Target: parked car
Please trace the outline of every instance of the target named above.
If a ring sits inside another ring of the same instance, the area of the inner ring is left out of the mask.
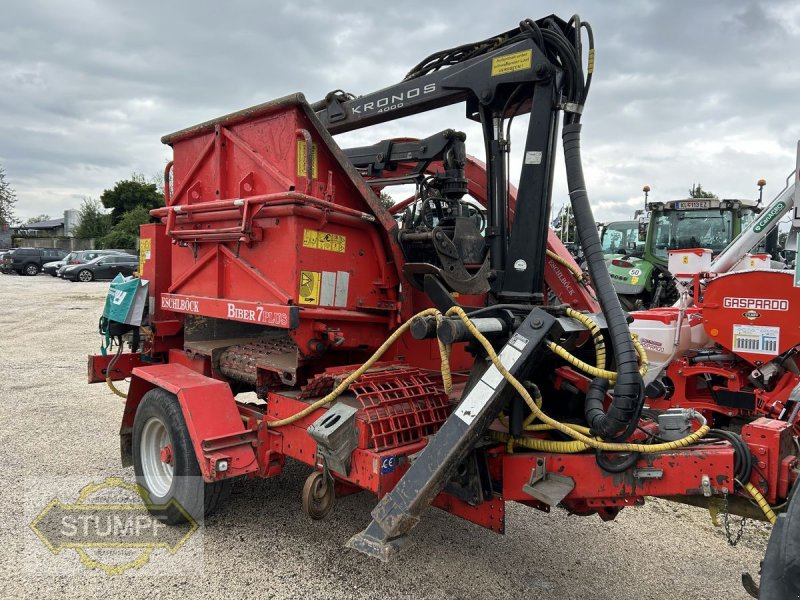
[[[62,259],[67,255],[66,251],[60,249],[38,248],[15,248],[6,253],[2,260],[2,272],[7,273],[16,272],[21,275],[35,276],[42,270],[42,266],[46,263]]]
[[[58,276],[57,275],[57,271],[60,267],[64,266],[69,259],[74,253],[70,253],[65,257],[61,260],[49,262],[44,264],[41,271],[54,277]]]
[[[71,265],[66,266],[62,275],[63,278],[73,281],[89,282],[98,279],[113,279],[117,274],[121,274],[125,276],[130,276],[136,271],[139,265],[138,257],[127,254],[109,254],[99,256],[92,260],[83,264]]]
[[[65,270],[68,266],[84,264],[93,260],[100,256],[111,255],[124,255],[129,256],[131,255],[119,250],[103,249],[105,250],[90,250],[76,251],[69,254],[64,260],[63,264],[56,269],[56,276],[62,277]]]

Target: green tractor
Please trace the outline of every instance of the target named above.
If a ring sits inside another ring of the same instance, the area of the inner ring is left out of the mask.
[[[689,198],[681,200],[647,203],[649,222],[645,219],[610,223],[604,227],[601,238],[611,279],[623,307],[627,310],[637,310],[673,304],[679,298],[673,277],[667,270],[669,250],[708,248],[714,256],[724,249],[758,213],[758,202],[741,199]]]

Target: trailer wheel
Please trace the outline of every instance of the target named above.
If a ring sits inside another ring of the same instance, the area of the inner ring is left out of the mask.
[[[322,471],[313,471],[306,480],[302,494],[302,499],[303,509],[306,514],[313,519],[318,520],[323,519],[332,509],[335,502],[334,481]]]
[[[167,524],[178,524],[186,521],[188,516],[198,521],[222,505],[230,493],[230,479],[207,484],[202,480],[202,475],[177,397],[173,394],[156,387],[144,395],[136,413],[133,430],[133,460],[137,483],[148,491],[150,503],[148,507],[149,512]]]

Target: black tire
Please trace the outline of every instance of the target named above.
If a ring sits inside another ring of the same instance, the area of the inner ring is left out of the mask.
[[[91,270],[86,269],[82,269],[84,270],[79,271],[76,276],[76,280],[83,282],[90,282],[94,280],[94,275]]]
[[[790,494],[788,506],[785,513],[778,515],[770,536],[762,564],[759,598],[763,600],[781,600],[793,598],[800,598],[800,495],[798,495],[798,485],[795,485]]]
[[[134,469],[137,482],[149,492],[150,500],[149,512],[167,524],[172,525],[185,522],[187,513],[197,522],[223,505],[230,493],[231,483],[229,479],[211,483],[204,482],[179,402],[175,395],[157,387],[144,395],[135,415],[132,444]],[[146,426],[153,427],[152,422],[160,422],[166,430],[172,450],[172,477],[167,490],[161,493],[148,483],[148,475],[144,473],[148,449],[143,447],[143,434]],[[151,505],[164,506],[168,508],[156,508]],[[173,505],[166,506],[174,499]],[[183,510],[176,507],[176,502]]]
[[[38,275],[39,271],[40,271],[39,266],[34,263],[28,263],[23,267],[22,274],[29,276],[34,276]]]

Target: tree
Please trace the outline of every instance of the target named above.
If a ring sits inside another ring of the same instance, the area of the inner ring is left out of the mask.
[[[5,172],[2,166],[0,166],[0,229],[11,225],[16,222],[13,212],[13,209],[16,202],[16,196],[14,191],[9,182],[5,181]]]
[[[388,210],[392,207],[395,203],[394,199],[388,194],[382,191],[381,190],[379,197],[380,203],[382,207]]]
[[[41,214],[30,218],[26,220],[25,225],[29,225],[43,221],[48,221],[52,218],[47,214]]]
[[[148,183],[143,175],[134,173],[130,179],[117,182],[112,189],[104,191],[100,198],[104,207],[111,210],[112,225],[119,224],[124,214],[138,207],[150,210],[164,205],[164,197],[154,183]]]
[[[127,212],[113,228],[110,232],[99,240],[99,247],[104,248],[131,249],[136,248],[136,242],[139,236],[139,225],[149,222],[150,217],[148,209],[143,206],[138,206]]]
[[[98,240],[110,233],[111,227],[111,216],[103,212],[103,207],[99,200],[85,197],[79,210],[80,222],[74,231],[74,236],[79,239],[94,239]]]
[[[717,200],[718,196],[712,192],[702,189],[702,185],[699,183],[693,185],[689,192],[691,198],[713,198]]]

